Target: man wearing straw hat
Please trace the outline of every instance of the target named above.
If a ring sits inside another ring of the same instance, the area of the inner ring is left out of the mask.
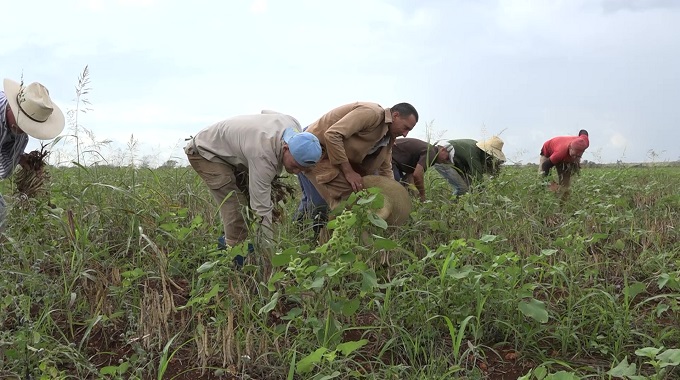
[[[40,83],[34,82],[26,86],[9,79],[4,79],[3,86],[4,91],[0,92],[0,179],[8,178],[13,172],[17,165],[27,166],[27,155],[23,152],[28,143],[29,136],[41,140],[47,140],[52,139],[61,133],[65,125],[64,115],[57,105],[53,103],[49,95],[49,91]],[[0,194],[0,232],[3,229],[6,211],[6,206],[4,200]]]
[[[450,140],[444,145],[450,156],[451,164],[439,164],[435,165],[436,170],[454,187],[454,194],[458,196],[462,195],[468,192],[474,181],[481,181],[484,174],[494,175],[500,170],[500,166],[507,160],[502,150],[504,143],[497,135],[490,138],[481,142],[471,139],[462,139]]]

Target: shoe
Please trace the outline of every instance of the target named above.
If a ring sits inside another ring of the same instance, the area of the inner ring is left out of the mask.
[[[232,261],[233,261],[237,268],[237,269],[241,269],[244,265],[245,257],[241,255],[236,255]],[[218,241],[218,249],[221,250],[225,250],[227,249],[226,240],[224,234],[217,239]],[[250,243],[249,242],[247,246],[248,254],[253,254],[254,252],[254,246]]]

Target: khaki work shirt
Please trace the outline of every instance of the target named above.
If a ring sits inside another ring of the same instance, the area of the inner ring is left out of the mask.
[[[209,161],[228,164],[238,170],[247,172],[249,181],[250,208],[262,219],[261,223],[265,231],[271,231],[273,204],[271,200],[271,185],[276,175],[280,174],[283,169],[283,162],[282,149],[284,143],[282,139],[283,133],[287,128],[292,128],[298,132],[301,130],[299,122],[291,116],[264,110],[261,114],[237,116],[216,123],[198,132],[185,148],[185,153],[190,154],[197,153]]]

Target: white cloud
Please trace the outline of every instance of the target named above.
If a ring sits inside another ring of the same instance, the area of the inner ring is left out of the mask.
[[[122,102],[122,103],[98,105],[92,112],[92,122],[94,125],[106,122],[108,124],[118,124],[121,129],[131,128],[129,130],[136,130],[140,127],[145,126],[155,126],[185,124],[190,125],[199,123],[207,123],[217,121],[206,113],[196,112],[190,112],[184,108],[173,105],[163,105],[158,103],[150,102],[145,104]]]
[[[84,7],[86,9],[90,11],[99,12],[105,9],[105,0],[79,0],[80,5]]]
[[[250,7],[250,11],[254,13],[263,13],[267,11],[268,9],[268,5],[267,0],[253,0]]]
[[[158,5],[156,0],[117,0],[118,4],[129,7],[149,7],[154,5]]]
[[[623,148],[628,147],[629,143],[627,139],[623,134],[619,133],[615,133],[613,134],[612,134],[609,140],[610,144],[617,148]]]

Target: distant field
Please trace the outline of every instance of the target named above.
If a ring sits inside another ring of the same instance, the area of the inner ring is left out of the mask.
[[[0,378],[212,379],[514,379],[526,374],[526,379],[629,378],[671,379],[680,377],[680,231],[680,170],[676,167],[625,167],[585,168],[575,180],[571,197],[563,204],[542,186],[533,167],[510,167],[457,201],[450,197],[451,190],[433,169],[427,173],[428,203],[415,202],[410,222],[397,230],[379,228],[369,213],[380,197],[372,196],[336,221],[336,234],[325,246],[316,246],[310,225],[298,226],[290,219],[298,199],[283,204],[287,212],[279,226],[273,276],[264,279],[254,264],[237,273],[230,262],[242,247],[217,252],[215,242],[221,231],[216,205],[192,169],[92,168],[52,168],[51,201],[10,201],[13,207],[0,251]],[[367,247],[358,236],[366,229],[376,235]],[[12,194],[10,180],[0,184],[4,196]]]

